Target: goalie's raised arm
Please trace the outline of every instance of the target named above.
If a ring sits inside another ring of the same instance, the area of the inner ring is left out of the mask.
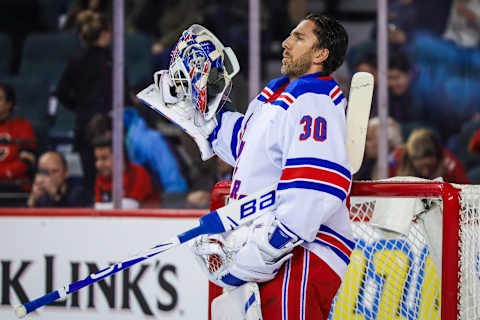
[[[231,87],[231,79],[239,72],[239,65],[235,55],[230,48],[225,48],[221,42],[209,31],[200,25],[193,25],[182,34],[171,54],[169,69],[156,72],[154,76],[154,84],[139,92],[136,96],[152,108],[166,117],[180,127],[188,134],[193,137],[200,150],[203,161],[214,155],[208,138],[218,124],[217,114],[227,100]]]

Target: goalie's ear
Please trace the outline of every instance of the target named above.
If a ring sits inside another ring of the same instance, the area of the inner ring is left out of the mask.
[[[316,48],[318,49],[314,49],[313,62],[315,64],[319,65],[323,64],[324,60],[325,62],[329,56],[330,51],[326,48]]]

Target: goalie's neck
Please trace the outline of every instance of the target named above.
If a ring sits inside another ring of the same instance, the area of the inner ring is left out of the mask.
[[[301,76],[297,77],[293,77],[289,76],[289,83],[290,83],[298,79],[305,78],[309,78],[311,77],[323,79],[330,79],[331,77],[329,73],[321,71],[317,72],[307,73]]]

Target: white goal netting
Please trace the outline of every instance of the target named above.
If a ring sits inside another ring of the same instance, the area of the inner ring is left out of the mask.
[[[346,277],[332,306],[329,319],[340,320],[355,320],[392,319],[396,320],[437,319],[447,320],[456,319],[467,320],[480,319],[480,186],[464,185],[452,185],[447,183],[426,181],[408,177],[376,182],[354,182],[350,199],[350,209],[356,245]],[[216,186],[212,195],[213,209],[224,205],[230,183],[225,181]],[[220,288],[210,285],[210,300],[222,292]]]
[[[353,225],[356,247],[352,254],[347,275],[332,306],[330,319],[456,319],[468,320],[480,318],[480,186],[451,185],[444,183],[424,183],[368,182],[353,189],[351,200],[351,218]]]

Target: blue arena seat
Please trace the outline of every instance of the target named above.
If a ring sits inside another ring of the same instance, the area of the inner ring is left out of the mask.
[[[131,86],[142,86],[150,80],[152,75],[151,64],[151,53],[152,39],[146,35],[139,33],[127,33],[125,36],[125,62],[127,77]]]
[[[34,33],[29,35],[26,39],[22,58],[22,63],[20,72],[23,76],[35,73],[42,76],[45,81],[55,84],[58,80],[70,59],[79,54],[82,49],[79,39],[74,33],[68,32],[60,32],[58,33]]]

